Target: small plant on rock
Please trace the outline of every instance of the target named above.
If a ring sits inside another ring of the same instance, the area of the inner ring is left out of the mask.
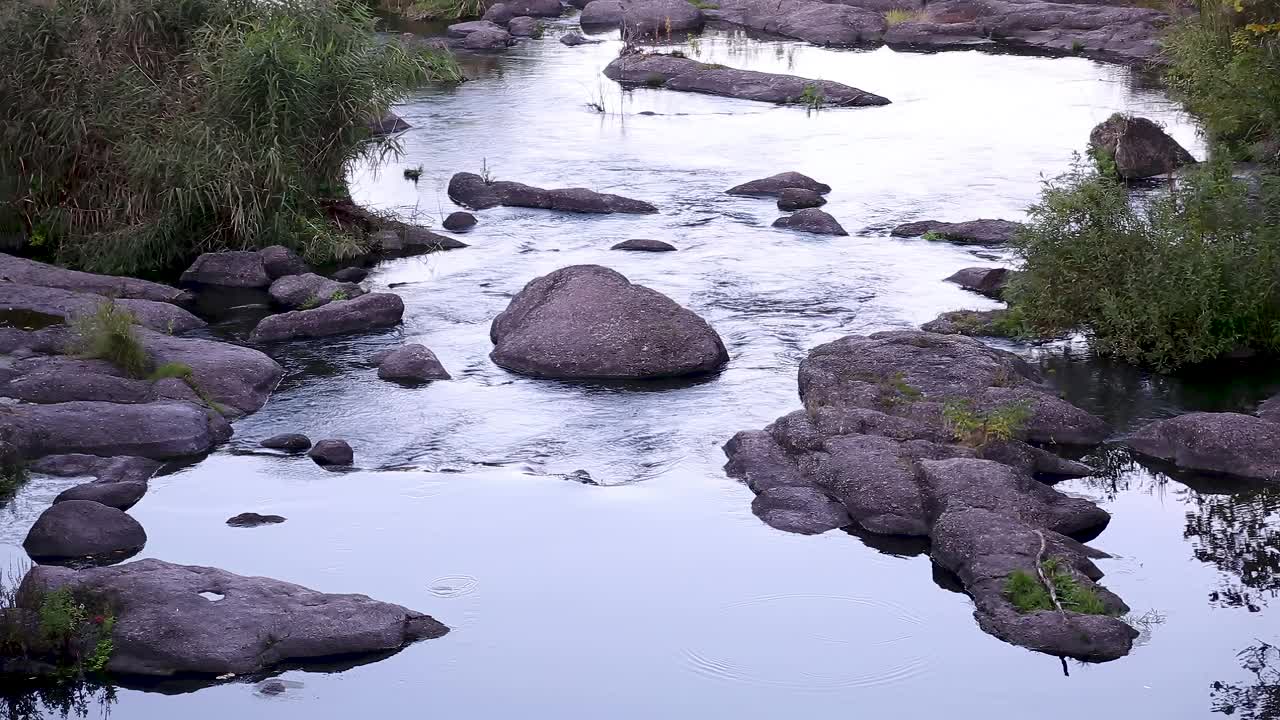
[[[160,365],[150,373],[149,379],[153,381],[174,378],[188,380],[193,377],[193,371],[191,367],[185,363],[175,362],[171,362]]]
[[[906,23],[920,21],[923,17],[923,13],[919,11],[903,8],[894,8],[886,12],[884,18],[887,26],[892,27]]]
[[[1007,576],[1003,594],[1020,613],[1061,609],[1082,614],[1099,615],[1108,614],[1106,607],[1093,589],[1079,583],[1060,559],[1050,557],[1040,562],[1040,573],[1035,574],[1022,570],[1015,570]],[[1042,575],[1054,586],[1052,595],[1038,576]]]
[[[135,315],[110,300],[101,304],[93,314],[80,317],[75,324],[79,337],[82,353],[86,358],[103,359],[111,363],[132,377],[145,377],[149,359],[134,330]]]
[[[993,442],[1006,442],[1022,434],[1026,421],[1031,417],[1031,409],[1026,403],[1014,403],[996,408],[984,413],[976,412],[970,399],[946,401],[942,411],[942,417],[944,426],[958,442],[974,447],[983,447]]]
[[[826,99],[823,90],[815,83],[806,84],[798,100],[802,104],[810,111],[815,111],[820,110],[826,105]]]
[[[946,239],[942,234],[936,231],[926,231],[922,236],[922,239],[929,241],[942,241]]]
[[[919,389],[906,382],[906,375],[902,370],[880,380],[880,388],[879,401],[883,405],[890,408],[901,404],[909,404],[921,398],[923,394]]]
[[[0,441],[0,500],[12,497],[20,487],[26,483],[29,478],[25,461],[17,448],[6,442]]]
[[[403,174],[404,178],[412,181],[416,184],[419,180],[423,171],[423,165],[418,165],[417,167],[404,169]]]
[[[349,297],[346,291],[340,289],[334,291],[330,297],[330,302],[338,302],[347,300]]]

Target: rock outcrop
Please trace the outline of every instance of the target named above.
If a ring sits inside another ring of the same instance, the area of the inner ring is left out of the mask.
[[[216,403],[221,414],[234,418],[257,411],[265,404],[283,376],[283,368],[264,353],[251,348],[204,339],[174,337],[163,333],[141,330],[137,334],[153,365],[178,364],[190,369],[189,381],[208,399]]]
[[[127,311],[139,325],[170,333],[181,333],[205,326],[205,322],[178,306],[170,303],[138,299],[111,300],[97,294],[46,287],[0,282],[0,309],[11,311],[22,311],[63,318],[69,324],[82,317],[94,315],[106,303],[112,303],[116,309]]]
[[[509,181],[497,181],[487,182],[479,175],[464,172],[453,175],[448,186],[448,195],[455,203],[476,210],[486,209],[500,205],[555,210],[569,212],[606,214],[611,213],[655,213],[658,209],[649,203],[612,194],[600,193],[584,188],[545,189]]]
[[[797,211],[791,215],[774,220],[773,227],[807,233],[840,236],[848,236],[847,232],[833,216],[817,208],[810,208]]]
[[[267,288],[271,283],[271,276],[268,274],[263,256],[257,251],[227,251],[201,254],[196,260],[181,276],[181,283],[185,285],[199,285],[240,288]]]
[[[728,354],[719,336],[702,318],[652,289],[634,284],[615,271],[594,264],[565,267],[528,283],[493,322],[489,336],[496,346],[490,356],[496,364],[511,371],[536,377],[567,379],[648,379],[694,375],[716,371],[728,361]]]
[[[321,306],[337,300],[350,299],[364,294],[364,290],[356,283],[343,283],[312,273],[306,273],[286,276],[274,281],[268,291],[273,301],[280,306],[291,309],[312,308]]]
[[[930,332],[948,335],[963,335],[973,337],[1005,337],[1010,335],[1010,331],[1005,324],[1009,312],[1005,308],[984,311],[970,310],[945,311],[933,320],[923,324],[920,329]]]
[[[1126,438],[1126,443],[1139,453],[1171,462],[1181,468],[1280,482],[1280,424],[1260,417],[1235,413],[1197,412],[1151,423]]]
[[[883,11],[854,7],[852,3],[829,3],[806,0],[721,0],[716,10],[707,12],[708,17],[781,36],[794,38],[818,45],[834,47],[852,47],[877,42],[881,39],[887,27]]]
[[[1125,180],[1132,180],[1171,174],[1177,168],[1196,162],[1190,153],[1171,137],[1156,123],[1146,118],[1116,113],[1092,130],[1089,139],[1091,153],[1100,167],[1113,170],[1118,177]]]
[[[891,235],[899,237],[922,237],[964,244],[998,245],[1010,242],[1022,227],[1020,223],[999,219],[979,219],[965,222],[948,222],[931,220],[919,221],[898,225],[891,230]]]
[[[21,285],[55,288],[81,293],[87,293],[115,299],[136,299],[167,303],[184,304],[192,299],[185,291],[169,286],[133,278],[102,275],[70,270],[6,254],[0,253],[0,279]]]
[[[308,338],[317,338],[364,331],[396,325],[401,321],[404,310],[403,300],[397,295],[385,293],[371,293],[353,299],[331,302],[315,309],[292,311],[263,318],[251,333],[250,340],[257,343]]]
[[[191,403],[175,401],[160,401],[141,404],[78,401],[46,405],[21,405],[0,407],[0,438],[18,447],[26,458],[68,453],[97,455],[106,457],[124,455],[162,460],[199,455],[208,451],[230,438],[232,429],[219,413]]]

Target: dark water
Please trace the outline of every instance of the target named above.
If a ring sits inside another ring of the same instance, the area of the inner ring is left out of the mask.
[[[1082,60],[959,53],[840,52],[715,32],[687,50],[708,61],[843,81],[892,98],[890,107],[819,113],[646,89],[624,94],[597,73],[618,51],[617,41],[569,50],[551,35],[476,66],[480,78],[457,89],[425,91],[400,111],[411,122],[402,159],[354,176],[357,200],[434,220],[452,209],[443,189],[451,172],[487,168],[493,176],[547,186],[585,186],[656,202],[657,216],[581,217],[518,209],[485,210],[466,250],[382,264],[370,278],[377,289],[396,282],[408,308],[402,329],[274,350],[289,374],[264,411],[239,422],[230,449],[158,480],[133,512],[151,536],[144,555],[281,578],[328,591],[361,592],[434,614],[455,632],[345,673],[285,672],[286,692],[272,696],[246,681],[175,695],[120,689],[110,712],[121,718],[346,717],[770,718],[816,715],[866,717],[1204,718],[1229,707],[1237,717],[1273,717],[1280,576],[1280,491],[1161,475],[1114,453],[1094,457],[1103,472],[1064,488],[1099,501],[1115,518],[1095,544],[1117,556],[1102,563],[1109,586],[1154,622],[1130,657],[1100,666],[1071,665],[1004,644],[977,629],[967,597],[941,588],[920,550],[836,532],[808,538],[774,531],[750,515],[750,491],[723,475],[720,445],[738,429],[755,428],[796,407],[795,369],[808,348],[845,334],[913,326],[944,310],[993,305],[940,280],[958,268],[1000,260],[1002,253],[886,236],[893,223],[925,218],[1021,217],[1043,177],[1066,169],[1093,125],[1122,108],[1160,119],[1198,155],[1200,146],[1185,114],[1123,69]],[[488,362],[488,322],[529,278],[574,263],[604,263],[698,311],[722,334],[733,358],[725,373],[700,383],[626,388],[538,381],[510,375]],[[1126,427],[1188,407],[1247,409],[1280,379],[1231,369],[1187,380],[1159,378],[1093,363],[1057,346],[1039,351],[1068,396]],[[847,238],[808,237],[771,230],[772,203],[722,195],[733,184],[790,168],[832,184],[829,209],[854,235]],[[404,340],[431,346],[456,379],[413,390],[378,381],[364,359]],[[351,440],[360,472],[328,473],[308,461],[255,454],[255,441],[282,430]],[[6,510],[1,561],[21,559],[20,538],[66,481],[36,480]],[[612,253],[607,247],[632,236],[667,240],[679,253]],[[282,514],[287,523],[254,529],[228,528],[222,521],[242,511]],[[403,167],[425,168],[417,185],[401,179]]]

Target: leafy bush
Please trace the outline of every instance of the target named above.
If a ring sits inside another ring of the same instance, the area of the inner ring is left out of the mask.
[[[150,361],[134,330],[134,314],[110,301],[100,304],[96,312],[79,318],[75,323],[81,347],[81,352],[85,357],[106,360],[133,377],[144,377]]]
[[[199,252],[260,247],[277,243],[297,248],[339,241],[318,231],[328,200],[345,195],[345,170],[357,159],[394,149],[394,140],[372,136],[368,125],[415,84],[443,76],[459,78],[451,58],[382,41],[374,33],[375,18],[361,0],[57,0],[53,2],[0,1],[0,123],[7,131],[0,149],[0,226],[20,226],[53,259],[98,271],[132,273],[177,265]],[[311,248],[311,258],[337,256],[336,248]]]
[[[1194,171],[1171,188],[1142,204],[1132,204],[1123,186],[1083,168],[1048,183],[1040,202],[1029,210],[1030,222],[1014,242],[1026,265],[1011,283],[1005,298],[1019,310],[1021,323],[1043,335],[1082,330],[1088,335],[1096,352],[1165,371],[1247,350],[1266,353],[1280,352],[1280,180],[1265,176],[1250,184],[1232,178],[1229,166],[1217,161]]]

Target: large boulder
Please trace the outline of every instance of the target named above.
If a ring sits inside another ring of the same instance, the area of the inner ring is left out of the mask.
[[[475,216],[469,213],[460,211],[449,214],[445,219],[442,224],[445,229],[455,232],[466,232],[472,229],[477,223]]]
[[[105,303],[112,303],[116,309],[127,311],[137,324],[164,332],[179,333],[203,327],[206,323],[180,307],[171,303],[137,299],[110,300],[96,294],[45,287],[0,282],[0,309],[11,311],[16,310],[63,318],[67,323],[97,313]]]
[[[166,334],[143,330],[139,332],[139,339],[154,365],[178,364],[190,369],[189,381],[204,397],[216,403],[219,412],[231,418],[255,412],[263,406],[282,378],[284,369],[268,356],[255,349],[212,340],[174,337]]]
[[[520,16],[511,19],[507,25],[508,32],[514,37],[540,37],[543,32],[543,28],[542,23],[535,18],[526,16]]]
[[[47,405],[23,405],[0,407],[0,437],[20,448],[24,457],[33,458],[51,454],[78,453],[105,456],[129,455],[163,460],[197,455],[207,452],[231,437],[231,428],[220,414],[187,402],[163,401],[139,404],[79,401]]]
[[[1009,280],[1010,271],[1006,268],[968,267],[960,270],[947,277],[944,281],[954,283],[967,290],[996,299],[1001,298]]]
[[[451,378],[432,351],[419,343],[407,344],[388,353],[379,361],[377,374],[380,379],[392,381],[415,383]]]
[[[196,260],[182,275],[180,280],[183,285],[199,285],[244,288],[265,288],[271,284],[271,277],[268,273],[263,256],[256,251],[227,251],[201,254]]]
[[[446,30],[449,37],[461,39],[475,32],[488,31],[492,31],[496,30],[505,32],[501,25],[496,22],[488,20],[478,20],[456,23],[448,26]]]
[[[461,43],[464,49],[476,51],[500,51],[505,50],[515,42],[511,33],[501,27],[492,29],[480,29],[466,34]]]
[[[979,219],[965,222],[948,222],[931,220],[919,221],[898,225],[891,230],[891,235],[899,237],[923,237],[965,244],[999,245],[1009,243],[1022,228],[1020,223],[999,219]]]
[[[53,504],[40,515],[26,536],[22,546],[34,560],[45,562],[61,562],[84,559],[93,559],[106,562],[118,561],[139,551],[146,543],[146,535],[141,525],[121,510],[88,500],[69,500]]]
[[[350,299],[364,294],[364,290],[356,283],[341,283],[313,273],[305,273],[285,276],[273,282],[268,291],[273,301],[279,305],[291,309],[319,307],[335,300]]]
[[[621,24],[623,16],[623,6],[621,0],[592,0],[583,8],[578,20],[582,27],[601,28],[616,27]]]
[[[1219,473],[1272,481],[1280,481],[1280,424],[1257,417],[1235,413],[1196,412],[1150,423],[1125,439],[1128,445],[1142,454],[1171,462],[1181,468]]]
[[[622,25],[628,37],[641,37],[668,38],[678,33],[682,35],[701,30],[705,21],[699,9],[685,0],[622,0]]]
[[[838,47],[860,46],[880,39],[887,28],[883,11],[853,7],[853,3],[844,4],[817,2],[806,0],[720,0],[717,10],[707,14],[713,18],[773,34],[800,39],[818,45]]]
[[[1163,131],[1159,125],[1146,118],[1116,113],[1093,129],[1090,134],[1090,151],[1101,167],[1113,165],[1115,174],[1122,179],[1130,180],[1169,174],[1181,166],[1196,162],[1189,152]]]
[[[276,245],[265,248],[259,252],[263,260],[264,267],[269,277],[273,281],[286,276],[308,273],[310,269],[305,261],[292,250],[284,246]]]
[[[170,286],[133,278],[102,275],[65,269],[31,260],[0,253],[0,279],[22,285],[56,288],[82,293],[88,293],[116,299],[137,299],[182,304],[190,301],[190,295],[184,291]]]
[[[77,570],[43,566],[31,569],[19,590],[20,602],[34,609],[44,595],[63,588],[115,609],[112,652],[104,670],[119,675],[152,676],[253,674],[286,662],[320,661],[331,658],[394,651],[415,640],[442,636],[448,629],[430,617],[396,605],[375,601],[363,595],[322,593],[279,580],[241,576],[214,568],[176,565],[152,558],[118,566]]]
[[[627,53],[613,60],[604,70],[605,76],[625,86],[642,86],[780,104],[840,107],[882,105],[890,103],[886,98],[834,81],[809,79],[795,76],[738,69],[704,63],[678,55],[655,53]]]
[[[615,213],[656,213],[657,208],[646,202],[608,193],[601,193],[584,188],[545,189],[511,181],[487,181],[479,175],[464,172],[455,174],[450,180],[447,191],[451,200],[462,206],[479,210],[501,205],[554,210],[569,212],[606,214]]]
[[[260,321],[251,334],[250,340],[257,343],[306,338],[318,338],[388,327],[398,324],[403,317],[404,307],[402,299],[397,295],[385,293],[371,293],[354,299],[332,302],[314,309],[294,311],[267,317]]]
[[[70,501],[90,501],[123,511],[128,510],[144,496],[148,489],[148,483],[139,481],[105,482],[96,480],[77,485],[60,493],[55,497],[54,504]]]
[[[782,217],[774,221],[773,227],[808,233],[841,236],[845,236],[849,234],[832,215],[816,208],[801,209],[789,216]]]
[[[578,265],[561,269],[529,282],[494,321],[489,335],[496,346],[490,356],[501,368],[536,377],[572,379],[645,379],[686,376],[716,371],[729,360],[720,336],[701,318],[655,290],[634,284],[615,271],[597,265]]]
[[[831,192],[831,187],[810,177],[794,171],[787,171],[768,177],[747,182],[733,187],[726,191],[730,195],[780,197],[787,189],[801,189],[820,194],[825,194]]]

